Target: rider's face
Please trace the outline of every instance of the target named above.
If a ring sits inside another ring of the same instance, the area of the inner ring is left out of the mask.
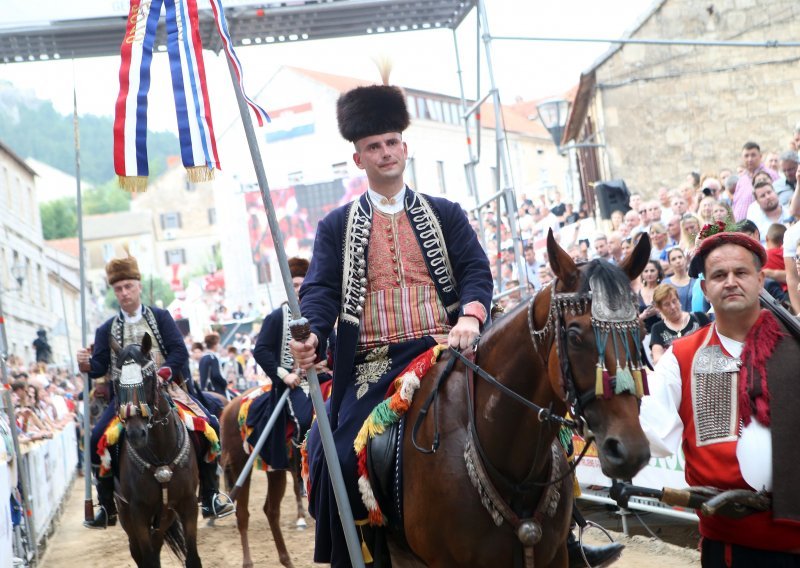
[[[121,309],[126,313],[133,314],[139,308],[142,288],[140,280],[129,279],[116,282],[113,286],[114,292]]]

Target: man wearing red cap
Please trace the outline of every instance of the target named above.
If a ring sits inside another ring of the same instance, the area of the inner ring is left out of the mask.
[[[800,357],[799,343],[770,311],[760,309],[759,296],[764,280],[762,268],[767,256],[760,243],[743,234],[723,231],[703,239],[690,263],[690,276],[705,275],[702,288],[715,311],[716,321],[686,337],[677,339],[662,357],[650,382],[650,395],[642,400],[641,421],[655,457],[673,454],[681,444],[685,457],[685,476],[689,486],[708,486],[724,491],[736,489],[766,492],[771,498],[771,509],[736,518],[720,515],[700,515],[702,566],[707,567],[800,566],[800,494],[795,485],[800,476],[800,461],[793,457],[800,425],[800,413],[796,407],[800,392],[796,378]]]

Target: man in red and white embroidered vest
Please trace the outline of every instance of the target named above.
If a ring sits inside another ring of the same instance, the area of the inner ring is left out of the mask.
[[[338,126],[343,137],[354,144],[354,162],[368,177],[369,189],[362,197],[329,213],[318,226],[311,263],[300,293],[302,315],[309,320],[312,334],[305,343],[290,342],[296,364],[305,370],[314,363],[318,346],[325,344],[338,317],[331,405],[331,425],[355,520],[368,518],[357,487],[357,461],[353,446],[356,434],[372,409],[382,400],[391,382],[415,357],[440,342],[464,349],[474,342],[487,319],[493,286],[489,263],[462,208],[457,203],[415,192],[405,185],[403,176],[408,153],[402,134],[410,121],[403,92],[394,86],[375,86],[357,88],[342,95],[337,104]],[[308,449],[311,484],[309,509],[317,520],[315,562],[330,562],[333,567],[349,566],[348,552],[316,426],[309,432]]]
[[[800,363],[800,343],[770,311],[760,309],[759,294],[765,277],[761,269],[767,254],[758,242],[742,233],[720,232],[702,240],[692,260],[689,273],[693,278],[704,273],[703,290],[716,313],[716,321],[686,337],[677,339],[659,361],[650,384],[650,395],[642,400],[641,421],[655,457],[673,454],[681,443],[685,456],[685,476],[689,486],[708,486],[723,490],[739,489],[765,492],[771,496],[772,509],[737,518],[720,515],[700,515],[702,566],[711,567],[800,566],[800,493],[795,485],[800,477],[800,461],[796,456],[796,437],[800,429],[800,413],[795,406],[800,397],[797,374]]]

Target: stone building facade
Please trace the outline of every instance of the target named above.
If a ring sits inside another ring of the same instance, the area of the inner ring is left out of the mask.
[[[747,47],[626,44],[614,47],[582,75],[565,134],[565,141],[602,143],[605,147],[580,150],[581,183],[588,188],[596,180],[623,178],[631,191],[653,196],[660,185],[677,188],[691,171],[714,173],[725,167],[735,170],[739,163],[742,144],[750,139],[759,143],[763,153],[787,150],[800,114],[796,101],[800,91],[800,47]],[[800,4],[793,0],[775,0],[766,4],[752,0],[719,0],[712,3],[689,0],[662,0],[656,2],[626,37],[638,39],[756,42],[787,41],[796,37],[795,29],[800,23]]]

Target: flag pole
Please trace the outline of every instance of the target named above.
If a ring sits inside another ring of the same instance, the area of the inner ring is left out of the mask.
[[[73,127],[75,154],[77,217],[80,282],[80,302],[82,347],[87,345],[86,292],[84,240],[83,233],[82,202],[80,163],[80,147],[79,126],[74,68],[73,66]],[[92,492],[90,405],[89,397],[90,389],[90,381],[88,373],[82,373],[83,381],[83,435],[84,439],[83,458],[83,467],[85,488],[84,517],[86,521],[90,521],[94,518]]]
[[[306,319],[301,317],[299,302],[293,288],[282,236],[270,194],[265,172],[250,112],[240,87],[236,71],[229,58],[226,58],[228,65],[257,179],[266,212],[291,313],[295,319],[291,322],[290,327],[293,338],[301,341],[309,336],[310,331]],[[311,398],[315,410],[318,427],[346,540],[351,563],[354,568],[363,568],[364,562],[348,497],[328,417],[325,407],[316,371],[312,366],[307,372]]]

